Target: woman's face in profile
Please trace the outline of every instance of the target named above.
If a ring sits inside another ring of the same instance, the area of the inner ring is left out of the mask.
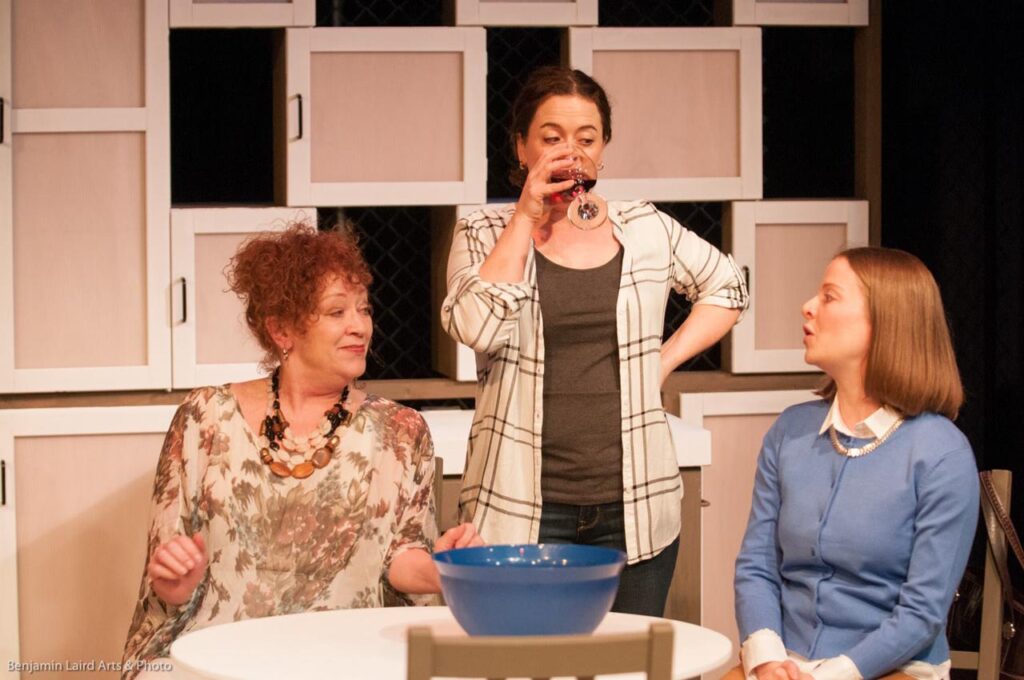
[[[600,164],[604,147],[602,122],[599,110],[593,101],[576,95],[552,95],[542,101],[535,112],[525,139],[520,137],[517,143],[518,160],[530,169],[549,146],[566,143],[571,144],[590,157],[596,165]]]
[[[802,312],[805,319],[804,330],[805,361],[820,368],[834,377],[837,372],[862,367],[866,361],[870,347],[871,329],[867,299],[860,279],[844,257],[836,257],[828,266],[817,294],[803,304]]]

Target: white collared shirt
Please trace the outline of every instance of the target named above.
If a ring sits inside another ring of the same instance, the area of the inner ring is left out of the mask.
[[[802,672],[809,674],[817,680],[863,680],[859,670],[852,660],[844,655],[826,659],[808,660],[799,655],[787,651],[781,637],[773,630],[765,628],[752,633],[742,644],[741,654],[745,676],[749,680],[757,680],[753,670],[761,664],[774,661],[793,660]],[[819,435],[825,433],[832,427],[841,434],[862,439],[876,439],[884,435],[902,416],[884,405],[851,428],[842,419],[837,396],[832,403],[819,431]],[[944,680],[949,678],[950,662],[934,665],[919,661],[910,661],[899,670],[919,680]]]
[[[851,428],[843,421],[838,404],[838,396],[832,400],[830,409],[818,433],[823,434],[827,432],[830,426],[834,426],[837,431],[848,436],[863,439],[875,439],[884,435],[901,416],[896,412],[885,406],[879,408],[866,418]]]

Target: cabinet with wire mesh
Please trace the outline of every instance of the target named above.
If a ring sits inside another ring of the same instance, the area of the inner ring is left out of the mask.
[[[761,30],[754,28],[700,28],[569,28],[570,65],[593,75],[605,88],[615,105],[614,143],[606,149],[600,183],[602,193],[610,198],[688,201],[749,199],[762,197]]]
[[[834,26],[866,26],[869,22],[869,0],[731,0],[731,24],[739,25]]]
[[[277,182],[279,204],[329,206],[446,205],[484,201],[486,174],[485,112],[486,64],[484,28],[464,27],[288,29],[285,33],[284,62],[276,75],[275,151],[279,160]]]
[[[0,7],[0,252],[0,392],[29,392],[166,388],[170,377],[170,338],[167,328],[169,165],[167,0],[134,0],[116,3],[100,0],[54,3],[25,0],[3,0]]]
[[[526,2],[514,0],[448,0],[454,11],[454,24],[459,25],[498,26],[593,26],[598,24],[598,0],[533,0]]]
[[[724,220],[725,245],[747,277],[750,305],[743,319],[735,326],[725,342],[724,365],[734,373],[814,372],[820,370],[804,361],[801,305],[815,294],[827,265],[836,254],[847,247],[866,246],[868,242],[868,203],[864,201],[781,201],[735,202],[727,205]]]
[[[122,658],[127,624],[132,620],[145,564],[154,475],[165,434],[177,407],[173,406],[136,406],[97,408],[47,408],[0,410],[0,603],[0,658],[30,662],[76,660],[112,663]],[[75,676],[65,665],[64,672],[50,673],[51,677]],[[5,665],[3,677],[20,677]]]
[[[178,389],[256,379],[261,375],[258,365],[263,353],[246,325],[244,310],[238,297],[229,289],[225,270],[238,247],[246,238],[264,231],[278,231],[297,221],[316,225],[316,211],[311,209],[235,207],[175,209],[171,211],[172,311],[172,341],[173,387]]]
[[[229,0],[168,0],[170,24],[171,28],[182,27],[280,27],[313,26],[316,22],[316,0]]]

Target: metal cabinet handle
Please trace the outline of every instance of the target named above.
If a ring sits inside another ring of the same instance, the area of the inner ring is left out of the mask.
[[[750,282],[750,268],[745,265],[741,268],[744,278],[745,285],[749,296],[751,283]]]
[[[709,507],[710,507],[711,503],[707,500],[705,499],[701,499],[700,503],[700,507],[704,508]]]
[[[0,461],[0,506],[6,506],[7,501],[6,496],[6,462],[1,460]]]
[[[0,97],[0,145],[4,144],[5,134],[5,99],[2,97]]]
[[[296,97],[298,105],[298,135],[296,141],[303,139],[303,99],[301,94],[297,94]]]
[[[187,281],[184,276],[179,279],[181,286],[181,302],[182,316],[179,323],[184,324],[187,322]]]

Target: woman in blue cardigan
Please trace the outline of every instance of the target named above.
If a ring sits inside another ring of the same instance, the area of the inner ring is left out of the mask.
[[[949,648],[943,632],[948,609],[968,557],[976,526],[979,496],[975,459],[967,439],[952,423],[964,398],[939,291],[929,271],[915,256],[894,249],[858,248],[842,252],[828,265],[819,292],[803,305],[805,360],[821,368],[829,379],[818,400],[787,408],[766,435],[759,458],[751,511],[735,572],[736,614],[742,642],[742,667],[732,670],[728,680],[854,680],[883,677],[939,680],[949,677]]]

